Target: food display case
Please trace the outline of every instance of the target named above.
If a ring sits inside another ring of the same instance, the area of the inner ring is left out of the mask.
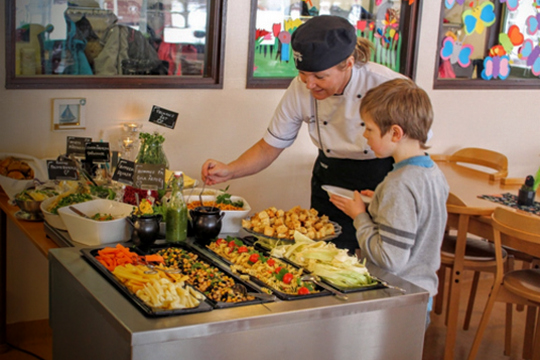
[[[420,359],[422,355],[427,302],[429,295],[425,290],[377,268],[369,268],[373,275],[406,290],[405,294],[395,289],[383,288],[348,294],[348,300],[344,301],[332,296],[324,296],[293,301],[278,301],[217,309],[205,312],[164,317],[147,317],[109,281],[84,259],[78,247],[50,249],[50,322],[53,333],[53,356],[55,360],[74,359],[176,359],[296,359]]]

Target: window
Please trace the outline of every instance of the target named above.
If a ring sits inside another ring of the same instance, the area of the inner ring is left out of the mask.
[[[7,88],[130,88],[135,86],[141,88],[222,88],[224,28],[223,8],[226,0],[12,0],[6,0],[6,42]]]
[[[385,65],[412,78],[414,74],[414,62],[416,47],[416,33],[419,9],[419,1],[409,0],[345,0],[338,2],[319,0],[252,0],[247,81],[247,88],[286,88],[297,72],[292,57],[290,42],[291,34],[305,21],[313,16],[324,15],[337,15],[347,19],[357,28],[357,35],[370,39],[376,47],[371,60]]]
[[[434,88],[450,89],[472,88],[485,89],[526,88],[540,88],[540,49],[539,45],[540,35],[540,0],[521,1],[515,0],[498,1],[484,0],[465,1],[461,0],[442,0],[441,22],[437,52],[437,64],[435,76]]]

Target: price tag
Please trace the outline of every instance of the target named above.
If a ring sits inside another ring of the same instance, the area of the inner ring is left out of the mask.
[[[166,167],[162,163],[161,165],[151,164],[135,164],[135,170],[133,180],[134,187],[142,189],[151,189],[149,190],[163,189],[164,187],[165,171]]]
[[[86,144],[91,142],[93,138],[83,137],[76,137],[68,136],[67,139],[66,153],[69,157],[70,154],[81,157],[86,155],[85,154]]]
[[[110,154],[109,143],[105,142],[90,142],[86,144],[85,155],[86,161],[93,163],[94,162],[110,162]]]
[[[125,184],[132,185],[133,183],[135,168],[135,162],[123,159],[121,159],[118,163],[115,171],[112,178],[114,180]]]
[[[178,113],[159,107],[154,105],[152,108],[149,120],[150,122],[172,129],[174,129],[178,117]]]
[[[78,180],[78,173],[76,163],[70,160],[61,161],[57,160],[47,160],[47,165],[48,175],[50,180]]]

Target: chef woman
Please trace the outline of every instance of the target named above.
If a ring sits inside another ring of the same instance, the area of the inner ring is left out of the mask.
[[[392,168],[393,159],[377,159],[369,147],[363,135],[365,125],[360,117],[359,110],[363,95],[370,89],[386,81],[404,76],[381,65],[369,61],[373,45],[364,38],[357,38],[355,29],[346,18],[325,15],[314,17],[303,24],[293,33],[291,41],[295,63],[300,75],[293,79],[280,102],[262,139],[228,165],[210,158],[202,165],[202,179],[209,185],[254,174],[269,166],[285,148],[292,145],[303,123],[308,126],[311,139],[320,152],[313,168],[311,184],[311,207],[342,226],[342,235],[332,241],[339,247],[354,252],[358,246],[352,221],[329,201],[329,196],[320,186],[332,185],[353,190],[374,190]]]

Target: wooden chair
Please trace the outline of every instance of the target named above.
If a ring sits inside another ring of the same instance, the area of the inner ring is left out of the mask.
[[[448,228],[453,227],[458,230],[455,237],[454,256],[453,260],[443,260],[447,262],[447,266],[439,271],[440,280],[439,285],[439,293],[435,300],[435,305],[441,304],[443,296],[444,280],[444,271],[448,268],[452,269],[448,295],[447,318],[447,331],[445,345],[445,360],[454,358],[454,347],[456,339],[457,329],[457,323],[459,311],[460,295],[462,284],[462,280],[465,263],[465,255],[468,242],[467,236],[469,227],[469,221],[471,217],[480,216],[489,216],[493,210],[483,208],[469,207],[458,197],[451,193],[447,201],[448,221]],[[444,259],[444,254],[440,255]]]
[[[477,165],[494,170],[491,173],[476,169],[475,170],[486,174],[486,179],[493,181],[506,178],[508,174],[508,160],[505,155],[491,150],[486,149],[469,147],[461,149],[450,155],[435,154],[430,157],[435,161],[445,161],[457,163],[459,165]],[[463,327],[466,331],[468,329],[475,299],[477,286],[480,276],[480,271],[495,272],[494,253],[492,247],[484,241],[469,239],[465,254],[465,269],[474,271],[473,280]],[[445,236],[442,247],[441,260],[441,268],[438,273],[439,277],[439,293],[435,299],[434,310],[435,314],[441,314],[443,306],[445,277],[446,269],[453,267],[454,257],[455,237]],[[465,204],[460,200],[452,204],[454,205],[461,206]]]
[[[502,255],[502,245],[536,256],[540,256],[540,217],[502,207],[496,209],[492,216],[497,268],[492,290],[481,319],[468,359],[472,360],[476,358],[483,335],[488,324],[489,318],[496,301],[529,306],[540,307],[540,269],[532,269],[516,270],[505,273],[505,268]],[[525,337],[531,338],[532,360],[540,360],[540,320],[536,320],[536,327],[530,327]],[[507,322],[506,327],[511,327]]]
[[[486,240],[471,238],[467,237],[462,267],[463,270],[474,271],[473,279],[470,292],[463,329],[467,330],[469,326],[481,272],[495,273],[496,269],[495,252],[494,245]],[[438,272],[439,278],[439,282],[438,293],[435,299],[435,314],[441,314],[443,305],[446,275],[447,269],[453,269],[456,257],[456,250],[457,236],[451,234],[451,229],[446,230],[441,249],[441,267]],[[449,214],[453,214],[458,216],[464,212],[465,205],[461,199],[450,192],[447,202],[447,210]],[[492,213],[488,210],[475,210],[475,215],[489,215]],[[452,283],[450,281],[449,292],[452,291]],[[506,261],[507,255],[504,251],[503,256]],[[447,315],[446,323],[448,321],[448,310]],[[450,296],[448,296],[448,302],[450,302]],[[450,308],[450,304],[448,304],[448,309]]]
[[[489,179],[494,181],[499,180],[508,176],[508,160],[505,155],[491,150],[471,147],[469,148],[464,148],[457,151],[450,155],[431,155],[431,158],[436,161],[446,161],[458,163],[477,165],[495,170],[495,173],[487,173]]]

